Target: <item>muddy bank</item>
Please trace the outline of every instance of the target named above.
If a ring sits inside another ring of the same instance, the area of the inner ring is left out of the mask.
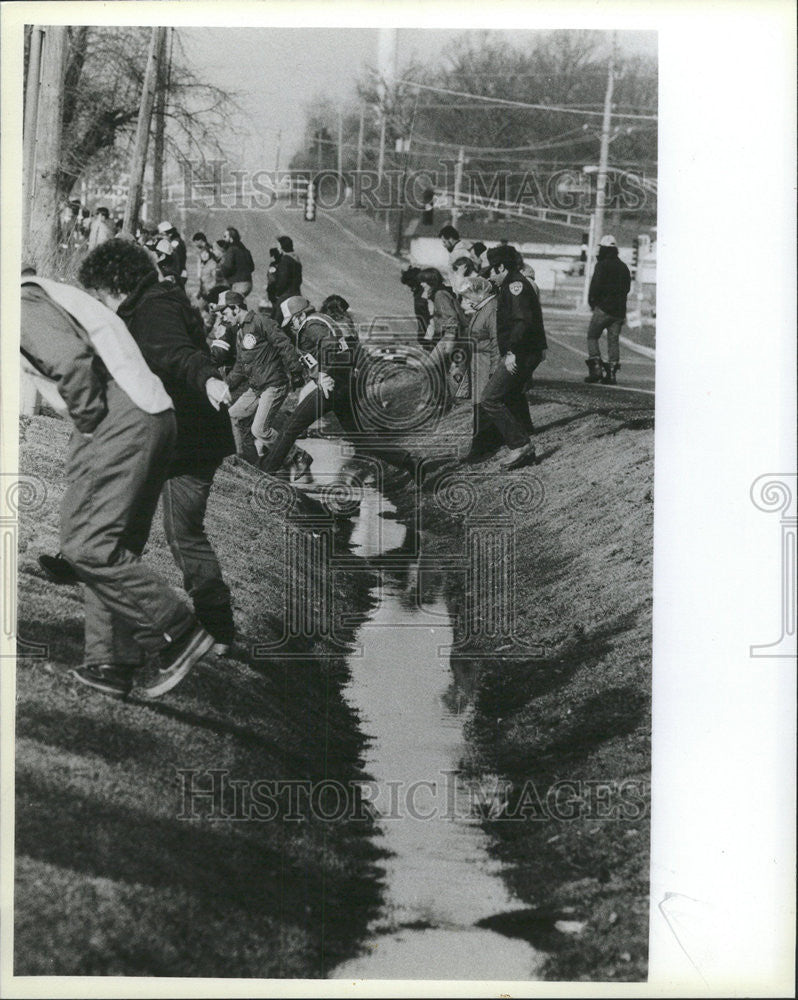
[[[362,777],[362,741],[354,714],[340,693],[347,676],[344,658],[356,627],[369,607],[370,573],[341,569],[331,579],[331,603],[342,613],[332,633],[295,635],[279,649],[254,659],[246,652],[255,644],[272,645],[284,632],[286,533],[298,517],[316,516],[312,505],[286,511],[284,490],[265,496],[262,478],[249,468],[225,466],[216,477],[207,524],[233,593],[241,648],[232,659],[204,661],[176,690],[160,701],[120,703],[77,687],[67,673],[82,658],[82,607],[78,588],[55,588],[41,577],[35,557],[57,548],[58,506],[67,429],[65,422],[40,416],[22,423],[21,472],[41,478],[47,491],[40,509],[20,512],[19,635],[49,647],[46,658],[20,658],[17,674],[16,881],[15,972],[20,975],[106,975],[320,977],[352,955],[380,901],[380,850],[372,843],[372,818],[352,801],[351,816],[338,813],[338,789],[353,790]],[[146,557],[177,587],[178,575],[157,520]],[[298,560],[295,584],[306,593],[322,594],[320,562]],[[332,545],[348,546],[345,532]]]
[[[541,976],[551,980],[640,980],[646,977],[648,937],[652,550],[653,494],[653,413],[631,399],[597,408],[583,391],[544,386],[533,395],[537,450],[545,460],[515,477],[530,482],[531,509],[514,514],[513,622],[511,639],[467,634],[468,608],[481,600],[478,581],[459,571],[447,573],[447,598],[459,649],[452,658],[452,671],[470,706],[463,771],[482,792],[476,805],[509,889],[528,909],[495,916],[484,927],[527,941],[548,954]],[[493,523],[506,511],[505,487],[511,477],[499,471],[498,457],[466,470],[449,467],[424,487],[420,498],[398,488],[391,496],[407,518],[414,512],[425,528],[425,553],[443,560],[464,549],[469,519]],[[466,517],[440,505],[440,488],[448,475],[472,483],[477,501]],[[468,413],[462,406],[448,415],[428,442],[430,450],[467,432]]]

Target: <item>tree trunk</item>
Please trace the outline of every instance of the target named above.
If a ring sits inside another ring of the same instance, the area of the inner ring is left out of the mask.
[[[155,118],[153,160],[152,166],[153,178],[151,216],[157,224],[163,217],[163,179],[165,132],[165,116],[167,93],[167,37],[164,31],[158,63],[158,73],[155,103]]]
[[[63,86],[67,45],[67,26],[48,26],[44,30],[41,58],[41,78],[35,136],[36,142],[33,187],[30,197],[30,222],[24,249],[25,260],[34,264],[40,274],[53,274],[56,261],[59,201],[58,203],[58,180],[61,150]]]

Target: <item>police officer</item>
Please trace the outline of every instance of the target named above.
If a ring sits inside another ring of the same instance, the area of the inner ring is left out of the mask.
[[[286,422],[276,442],[272,444],[259,465],[264,472],[278,473],[295,442],[307,428],[327,412],[333,411],[346,432],[357,435],[362,429],[358,416],[360,369],[368,361],[356,338],[351,336],[348,329],[335,323],[329,316],[318,314],[304,296],[292,296],[281,303],[282,326],[294,341],[309,380],[315,384],[307,394],[302,396],[296,408]],[[413,474],[415,466],[409,454],[402,449],[378,445],[368,445],[363,450]]]
[[[499,432],[509,451],[503,470],[511,470],[534,461],[535,451],[530,439],[533,427],[524,390],[533,372],[544,358],[547,344],[539,299],[528,279],[518,269],[517,252],[511,246],[498,246],[487,251],[491,281],[498,287],[496,320],[497,342],[500,360],[481,396],[480,405],[482,413]]]

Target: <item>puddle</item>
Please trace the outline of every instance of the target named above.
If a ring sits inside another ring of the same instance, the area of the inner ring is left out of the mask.
[[[355,638],[359,648],[349,659],[351,678],[343,693],[358,713],[361,727],[368,740],[363,768],[374,781],[363,784],[363,792],[378,813],[379,847],[385,850],[383,907],[369,929],[362,955],[332,970],[331,978],[368,979],[451,979],[524,980],[534,978],[546,956],[526,942],[475,926],[477,922],[493,915],[527,908],[508,892],[475,811],[472,793],[458,774],[465,745],[463,729],[467,717],[468,693],[460,690],[447,658],[453,637],[448,611],[428,573],[420,573],[409,559],[379,570],[380,580],[373,593],[376,604]],[[398,549],[405,540],[406,526],[381,514],[395,510],[372,484],[358,489],[360,503],[350,541],[358,554],[368,558]],[[346,477],[351,461],[336,443],[322,438],[299,442],[314,458],[308,490],[321,492],[337,476]]]

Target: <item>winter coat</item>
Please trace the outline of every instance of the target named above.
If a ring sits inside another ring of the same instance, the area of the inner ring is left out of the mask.
[[[617,247],[600,246],[588,294],[588,303],[591,309],[598,308],[612,317],[623,319],[626,315],[626,300],[631,287],[631,276],[628,266],[619,258]]]
[[[541,308],[539,299],[529,281],[519,271],[514,269],[508,273],[498,291],[496,320],[498,349],[501,357],[511,351],[521,363],[533,353],[545,350],[547,346]]]
[[[275,321],[250,311],[238,327],[236,339],[236,361],[227,378],[231,390],[237,388],[244,380],[252,390],[259,393],[270,387],[286,386],[290,382],[298,383],[302,381],[303,369],[297,350]],[[247,346],[253,337],[254,344]]]
[[[125,321],[149,366],[160,378],[175,407],[178,431],[174,462],[169,471],[170,476],[200,472],[217,466],[224,457],[236,451],[229,417],[225,409],[216,410],[207,398],[205,387],[208,378],[220,378],[206,342],[202,320],[182,288],[171,283],[159,282],[155,273],[145,277],[119,307],[118,315]]]
[[[254,269],[254,263],[250,251],[241,243],[233,243],[228,246],[223,255],[221,263],[221,269],[225,279],[230,284],[251,282]]]
[[[294,335],[297,348],[303,355],[310,355],[323,371],[331,375],[337,381],[348,381],[352,370],[366,361],[357,339],[350,336],[349,331],[345,330],[329,317],[310,311],[308,317],[298,333]],[[313,367],[309,358],[303,361],[309,370]]]
[[[473,343],[472,366],[472,398],[478,401],[491,375],[498,365],[500,360],[496,335],[497,297],[494,293],[481,303],[471,317],[466,338]]]
[[[282,252],[276,266],[273,287],[273,294],[278,305],[289,297],[301,295],[302,271],[302,265],[295,253],[291,252]]]
[[[449,343],[459,338],[466,324],[465,318],[461,308],[453,292],[448,289],[442,288],[434,293],[432,319],[434,330],[433,339],[435,343],[442,341]]]

